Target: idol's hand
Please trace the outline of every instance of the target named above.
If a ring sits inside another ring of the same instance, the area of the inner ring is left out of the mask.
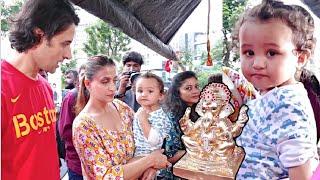
[[[188,119],[190,119],[191,108],[189,106],[186,110],[184,115],[183,118],[187,120]]]
[[[239,115],[237,120],[234,124],[232,129],[232,133],[233,137],[236,137],[240,135],[242,130],[249,118],[247,113],[248,109],[248,106],[244,105],[243,104],[239,111]]]
[[[237,122],[235,122],[239,125],[237,126],[243,127],[248,120],[249,118],[247,114],[248,108],[248,106],[246,105],[242,105],[239,112],[239,116]]]

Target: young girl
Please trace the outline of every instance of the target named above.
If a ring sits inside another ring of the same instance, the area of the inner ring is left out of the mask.
[[[246,156],[238,172],[237,179],[279,179],[288,177],[291,179],[307,179],[311,177],[317,163],[316,132],[316,127],[313,112],[306,91],[301,83],[296,82],[294,77],[296,70],[303,67],[313,52],[315,44],[315,40],[313,36],[314,24],[313,20],[309,13],[304,9],[298,6],[285,5],[278,1],[265,0],[263,3],[245,12],[238,22],[233,35],[233,39],[240,51],[241,68],[244,75],[255,87],[261,93],[256,99],[248,102],[249,110],[248,112],[249,120],[242,133],[237,140],[238,145],[242,146],[246,152]]]
[[[160,105],[160,101],[164,98],[164,84],[160,77],[154,74],[148,72],[139,76],[135,83],[136,99],[141,106],[136,113],[133,124],[133,128],[135,144],[136,147],[134,157],[145,156],[153,152],[154,150],[161,149],[162,144],[164,139],[167,135],[171,129],[171,125],[167,116],[163,110]]]
[[[115,80],[117,80],[115,63],[110,59],[104,56],[95,56],[90,58],[86,65],[85,77],[81,83],[76,104],[76,113],[79,113],[73,124],[73,143],[81,161],[82,171],[84,179],[137,179],[148,169],[154,168],[158,169],[165,168],[169,163],[160,150],[152,152],[147,156],[137,159],[132,159],[134,151],[134,147],[132,127],[133,111],[123,102],[114,98],[116,90]]]

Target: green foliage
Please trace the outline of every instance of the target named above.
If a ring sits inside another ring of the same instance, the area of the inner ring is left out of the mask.
[[[221,66],[217,64],[211,67],[206,67],[201,69],[201,71],[196,72],[198,79],[200,89],[202,89],[206,84],[207,86],[209,76],[213,74],[221,72]]]
[[[223,28],[228,32],[226,33],[231,33],[232,30],[235,24],[235,23],[244,10],[247,2],[247,0],[224,0],[223,3]]]
[[[207,54],[207,52],[203,52],[202,55],[201,60],[202,58],[202,66],[195,69],[198,79],[200,88],[202,89],[207,84],[209,76],[216,73],[221,72],[221,69],[223,65],[222,61],[223,53],[223,47],[222,40],[219,40],[211,50],[210,54],[213,61],[213,66],[206,66]]]
[[[211,50],[210,53],[211,58],[214,64],[214,65],[219,64],[221,67],[223,55],[223,47],[222,40],[219,40],[214,46]],[[201,55],[201,65],[206,65],[207,57],[207,51],[203,51]]]
[[[231,39],[229,38],[232,32],[234,26],[239,17],[245,9],[247,2],[247,0],[224,0],[223,3],[223,31],[222,29],[223,35],[223,59],[222,63],[226,66],[231,66],[231,64],[229,63],[231,55]],[[235,58],[232,59],[235,60]]]
[[[65,63],[64,62],[61,66],[61,71],[64,75],[66,71],[74,69],[72,70],[75,70],[76,69],[77,63],[76,59],[71,59],[69,62]]]
[[[232,57],[232,61],[238,60],[240,56],[231,54],[231,49],[230,45],[231,43],[231,39],[229,38],[232,32],[234,26],[240,15],[241,15],[245,8],[248,0],[224,0],[223,3],[223,28],[222,30],[223,34],[223,38],[214,44],[213,48],[210,50],[210,54],[214,64],[214,67],[218,67],[225,66],[231,67],[232,65],[233,64],[229,63]],[[207,60],[207,53],[205,50],[202,54],[201,59],[201,65],[205,65],[205,64]],[[199,68],[200,70],[203,68]]]
[[[185,50],[187,51],[180,52],[180,56],[181,58],[180,60],[182,65],[186,67],[188,67],[192,69],[193,67],[193,58],[192,54],[190,50]]]
[[[11,5],[5,5],[4,1],[0,1],[1,21],[1,34],[5,34],[9,29],[10,28],[9,24],[9,19],[19,11],[22,5],[22,1],[17,1],[15,4]]]
[[[117,29],[113,27],[101,20],[97,20],[99,21],[95,24],[85,29],[85,30],[88,35],[88,39],[86,43],[84,43],[84,52],[89,56],[97,55],[100,54],[104,54],[118,62],[121,60],[121,53],[122,53],[129,50],[128,46],[131,40],[129,37]]]
[[[223,64],[222,61],[224,55],[223,52],[223,42],[222,40],[218,40],[214,45],[210,52],[211,58],[213,62],[214,66],[222,67]],[[208,52],[204,51],[201,56],[201,65],[206,65],[207,57],[207,53]]]
[[[213,62],[218,63],[222,64],[220,63],[222,63],[223,55],[223,40],[218,40],[218,41],[211,50],[211,52],[210,50],[211,56],[213,60]]]

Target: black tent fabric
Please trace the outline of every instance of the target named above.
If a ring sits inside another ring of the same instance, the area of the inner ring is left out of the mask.
[[[74,4],[79,6],[94,15],[116,27],[132,38],[138,41],[166,58],[173,60],[178,60],[174,51],[168,44],[177,31],[202,0],[71,0]],[[320,18],[320,0],[300,0],[304,3]]]
[[[173,49],[168,45],[171,39],[184,22],[198,5],[201,0],[70,0],[75,4],[86,10],[90,13],[109,23],[119,29],[132,38],[140,42],[161,55],[172,60],[178,60]]]

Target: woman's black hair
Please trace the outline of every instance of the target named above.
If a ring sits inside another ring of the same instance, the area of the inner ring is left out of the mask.
[[[185,71],[175,75],[169,88],[166,94],[167,94],[165,101],[165,105],[164,107],[167,112],[172,113],[173,116],[179,120],[184,114],[186,109],[189,106],[181,99],[179,90],[182,85],[185,81],[187,79],[193,78],[197,79],[196,74],[192,71]],[[190,120],[195,121],[199,117],[197,113],[195,112],[195,108],[196,104],[194,104],[191,108]]]

